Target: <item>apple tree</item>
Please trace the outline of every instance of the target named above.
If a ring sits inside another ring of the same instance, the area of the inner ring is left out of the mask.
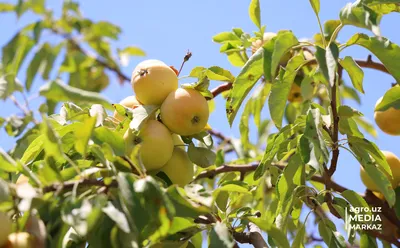
[[[0,126],[15,143],[8,152],[0,147],[0,247],[204,247],[236,247],[247,244],[257,247],[400,247],[400,160],[392,153],[382,151],[364,135],[376,132],[359,110],[343,104],[344,99],[359,100],[363,93],[364,67],[392,75],[395,81],[375,106],[375,120],[380,129],[390,135],[400,135],[400,47],[381,35],[379,25],[383,15],[400,11],[400,0],[359,0],[344,6],[335,20],[320,20],[320,0],[309,0],[320,29],[311,40],[300,40],[290,28],[271,34],[263,24],[259,0],[250,0],[248,13],[257,30],[254,34],[239,28],[221,32],[212,37],[233,67],[240,67],[240,74],[234,75],[229,68],[194,66],[188,76],[194,83],[177,85],[181,69],[192,56],[190,52],[184,55],[181,67],[172,67],[161,61],[144,61],[133,70],[132,77],[124,73],[122,67],[131,56],[145,56],[144,50],[133,46],[116,48],[114,43],[120,38],[121,27],[106,21],[94,21],[83,15],[78,2],[65,0],[58,16],[43,1],[20,0],[16,3],[0,2],[0,15],[9,12],[20,17],[29,12],[37,16],[37,20],[17,30],[2,48],[0,67],[0,89],[1,107],[13,104],[21,111],[11,116],[0,116]],[[349,151],[360,165],[361,177],[368,190],[361,194],[334,181],[342,150]],[[207,123],[210,111],[207,102],[217,97],[225,98],[227,123],[240,131],[240,139],[235,139],[213,129]],[[108,86],[119,87],[115,84],[132,84],[132,90],[121,103],[109,102],[102,92]],[[373,36],[357,32],[343,44],[336,39],[347,24],[372,31]],[[360,59],[342,55],[342,51],[353,46],[363,47],[376,57]],[[29,106],[32,99],[40,99],[41,106],[34,109]],[[38,93],[32,93],[32,87],[40,79],[42,83]],[[263,109],[269,110],[269,118],[262,118]],[[210,81],[219,82],[219,87],[211,88]],[[364,211],[369,218],[360,218],[360,211]],[[346,72],[351,82],[342,80]],[[239,127],[231,125],[238,118]],[[256,139],[249,138],[255,129]],[[372,228],[355,228],[364,225]]]

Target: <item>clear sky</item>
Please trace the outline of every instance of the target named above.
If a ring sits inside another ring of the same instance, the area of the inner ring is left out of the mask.
[[[228,31],[235,27],[239,27],[250,33],[257,29],[248,17],[248,8],[249,0],[202,0],[198,1],[178,0],[150,0],[140,1],[116,0],[110,1],[98,0],[96,1],[81,1],[81,9],[86,17],[96,20],[106,20],[121,26],[123,32],[118,42],[113,43],[117,47],[124,47],[130,45],[136,45],[145,50],[148,58],[159,59],[178,68],[185,53],[189,49],[194,55],[184,68],[182,75],[186,74],[195,66],[210,66],[217,65],[229,70],[236,76],[240,68],[235,68],[229,64],[225,55],[219,53],[219,45],[212,42],[211,36],[223,31]],[[275,32],[284,29],[291,29],[298,38],[309,38],[319,31],[315,16],[307,0],[261,0],[262,8],[262,24],[267,25],[267,31]],[[390,76],[381,72],[365,69],[364,86],[366,94],[361,97],[362,105],[349,101],[345,103],[363,112],[367,118],[373,121],[373,111],[376,100],[384,94],[395,80]],[[356,160],[346,151],[342,150],[340,155],[338,169],[334,177],[337,182],[362,193],[365,189],[359,177],[359,166]],[[0,14],[0,46],[4,45],[22,24],[33,22],[37,18],[29,13],[17,22],[15,14]],[[213,128],[228,135],[239,136],[238,121],[230,129],[226,118],[223,100],[219,97],[216,102],[216,111],[210,115],[210,123]],[[399,30],[400,16],[396,14],[391,14],[384,17],[382,21],[382,35],[390,39],[400,45],[400,33],[394,30]],[[338,19],[339,11],[348,1],[342,0],[321,0],[321,9],[320,16],[322,21],[333,19]],[[399,137],[389,136],[378,130],[378,139],[366,136],[384,150],[390,150],[400,157]],[[117,82],[115,77],[111,77],[112,81],[110,85],[104,93],[111,101],[117,102],[131,93],[130,85],[120,86]],[[369,31],[345,26],[338,38],[343,43],[356,32],[371,34]],[[366,58],[369,52],[362,48],[353,47],[345,50],[341,57],[345,55],[351,55],[357,58]],[[4,117],[19,111],[9,102],[0,102],[0,116]],[[9,149],[13,146],[13,142],[1,129],[0,134],[0,148]],[[133,58],[128,66],[123,69],[126,74],[130,74],[136,64],[145,58]],[[61,1],[57,0],[47,1],[49,7],[54,8],[57,14]],[[43,82],[35,80],[32,95],[36,94],[38,89]],[[37,107],[41,100],[37,99],[31,102],[31,109]],[[264,111],[264,118],[269,116],[266,104]],[[219,82],[211,82],[211,88],[217,86]],[[19,77],[22,82],[25,77],[23,72]],[[349,78],[345,74],[345,80],[350,83]]]

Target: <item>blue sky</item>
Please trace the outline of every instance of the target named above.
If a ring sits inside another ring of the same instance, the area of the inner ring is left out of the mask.
[[[198,1],[176,0],[165,1],[161,0],[129,1],[116,0],[112,1],[99,0],[95,1],[81,1],[81,9],[84,15],[95,20],[106,20],[121,26],[123,32],[118,41],[114,43],[115,47],[124,47],[130,45],[136,45],[146,51],[148,58],[164,60],[167,64],[179,67],[183,56],[188,49],[194,54],[184,69],[182,75],[186,75],[195,66],[210,66],[217,65],[229,70],[236,76],[240,68],[235,68],[229,64],[225,55],[219,53],[219,45],[212,42],[211,37],[220,32],[230,30],[234,27],[240,27],[248,33],[257,30],[248,17],[248,5],[250,1],[236,0],[204,0]],[[261,0],[262,21],[267,27],[267,31],[275,32],[284,29],[291,29],[298,38],[309,38],[319,31],[315,16],[307,0]],[[379,72],[365,69],[364,86],[366,94],[362,96],[362,106],[350,101],[345,103],[363,112],[368,119],[373,120],[373,111],[376,100],[384,94],[395,80],[389,75]],[[356,160],[347,152],[343,150],[340,155],[338,169],[333,179],[339,183],[360,192],[365,190],[359,177],[359,166]],[[37,18],[29,13],[18,22],[14,14],[0,14],[0,45],[3,46],[12,36],[21,25],[32,22]],[[216,111],[210,115],[210,123],[212,127],[228,135],[239,136],[238,125],[236,121],[231,129],[226,120],[223,100],[219,97],[216,101]],[[400,45],[400,34],[397,30],[400,19],[399,15],[391,14],[384,17],[382,21],[382,35],[390,39]],[[349,1],[339,0],[322,0],[320,17],[323,22],[330,19],[337,19],[340,9]],[[378,139],[371,138],[382,150],[389,150],[400,156],[399,138],[387,135],[378,130]],[[120,86],[112,76],[113,81],[104,93],[111,101],[116,102],[132,93],[129,85]],[[372,33],[365,30],[345,26],[337,39],[344,42],[356,32]],[[351,55],[357,58],[366,58],[369,52],[362,48],[353,47],[344,51],[340,56]],[[10,101],[0,102],[0,116],[4,117],[18,111]],[[0,134],[0,147],[9,149],[13,146],[13,142],[1,129]],[[122,70],[129,75],[136,64],[144,58],[132,58],[130,64]],[[58,11],[61,1],[53,0],[48,2],[48,6]],[[32,92],[33,96],[43,82],[36,80]],[[41,99],[31,101],[31,109],[37,107]],[[219,82],[211,82],[211,88],[217,86]],[[267,108],[264,108],[264,117],[268,117]],[[24,80],[25,76],[21,74],[19,79]],[[350,83],[346,74],[344,79]]]

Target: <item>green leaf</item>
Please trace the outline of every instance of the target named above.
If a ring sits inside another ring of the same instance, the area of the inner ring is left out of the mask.
[[[336,29],[341,23],[341,21],[339,20],[329,20],[324,23],[324,34],[326,39],[329,40],[331,39],[331,37]],[[336,37],[335,38],[336,40]]]
[[[362,138],[365,136],[359,131],[357,123],[354,120],[354,118],[341,118],[343,119],[339,119],[339,130],[341,134],[344,134],[350,136],[354,136]]]
[[[277,35],[275,40],[274,49],[272,54],[271,63],[271,77],[275,79],[276,72],[279,65],[282,59],[282,58],[291,48],[299,43],[297,39],[291,31],[279,31]],[[265,60],[264,63],[266,62]]]
[[[289,248],[290,246],[289,242],[285,233],[281,230],[274,226],[267,220],[259,218],[249,217],[251,218],[246,218],[248,219],[256,225],[262,230],[266,232],[270,238],[271,237],[273,240],[275,244],[276,242],[276,247],[285,248]]]
[[[232,248],[235,246],[235,242],[233,238],[231,233],[227,227],[225,223],[217,222],[214,226],[209,235],[209,248],[219,247],[224,248]]]
[[[255,25],[260,29],[261,29],[261,15],[260,4],[259,0],[251,0],[249,7],[249,10],[248,10],[250,18]]]
[[[12,73],[17,74],[22,63],[29,52],[33,47],[35,42],[28,36],[21,33],[17,33],[2,49],[2,62],[4,69],[7,73]]]
[[[125,153],[125,144],[123,138],[117,133],[112,131],[106,127],[101,126],[93,130],[93,141],[97,144],[101,146],[104,142],[105,143],[111,146],[116,156],[123,156]]]
[[[59,44],[53,47],[49,47],[45,62],[43,72],[42,70],[42,75],[43,79],[48,80],[51,72],[53,69],[55,61],[60,53],[60,51],[62,48],[64,44],[62,43]]]
[[[384,94],[382,101],[375,107],[375,111],[383,111],[387,110],[391,108],[398,109],[400,109],[400,87],[398,86],[396,86],[391,88]]]
[[[398,186],[395,190],[396,198],[396,202],[394,206],[395,211],[398,218],[400,218],[400,186]]]
[[[212,37],[213,41],[219,43],[223,43],[227,42],[232,41],[240,42],[240,38],[238,36],[231,32],[223,32],[218,34]]]
[[[230,82],[234,82],[235,78],[231,73],[231,72],[218,66],[212,66],[207,69],[207,73],[206,74],[209,80],[221,81]]]
[[[338,114],[340,118],[350,118],[356,116],[363,116],[363,114],[359,111],[350,107],[345,105],[340,105],[338,109]]]
[[[353,119],[356,123],[359,126],[370,135],[375,138],[377,138],[377,133],[376,129],[375,129],[373,124],[365,118],[361,117],[354,117]]]
[[[392,186],[387,176],[390,172],[385,171],[389,168],[381,165],[376,158],[378,155],[371,152],[370,150],[375,150],[375,148],[371,147],[371,143],[365,142],[351,142],[355,139],[362,140],[366,140],[351,136],[349,140],[349,145],[351,149],[355,154],[357,159],[364,168],[368,175],[373,181],[377,186],[379,190],[385,197],[390,206],[393,206],[395,202],[395,194],[393,190]],[[377,168],[374,163],[370,157],[371,155],[380,166]]]
[[[129,58],[132,56],[146,56],[146,53],[141,49],[137,47],[133,46],[130,46],[118,51],[118,54],[120,58],[121,62],[122,65],[127,66],[129,62]]]
[[[254,174],[254,180],[257,180],[263,176],[266,170],[270,167],[271,163],[273,160],[279,149],[279,147],[282,143],[286,141],[292,136],[296,133],[299,127],[295,125],[291,124],[290,124],[281,129],[279,133],[270,135],[268,136],[267,145],[263,156],[261,161]]]
[[[377,4],[368,4],[368,7],[375,12],[380,15],[385,15],[394,12],[400,12],[400,10],[399,1],[393,0],[395,1],[383,1]],[[364,3],[367,2],[369,1],[364,1]]]
[[[96,123],[96,118],[88,118],[82,123],[78,123],[80,127],[76,128],[74,133],[76,138],[75,143],[75,147],[76,151],[82,154],[86,154],[88,143],[91,136]]]
[[[63,155],[63,151],[62,147],[61,138],[58,134],[54,129],[53,126],[49,120],[50,119],[44,119],[43,123],[41,125],[41,132],[44,136],[43,137],[43,149],[44,149],[46,153],[46,157],[52,156],[54,158],[62,157]]]
[[[293,207],[293,203],[295,195],[294,191],[297,185],[300,185],[296,182],[294,182],[295,175],[298,170],[303,167],[303,165],[300,157],[297,153],[290,158],[288,165],[285,168],[281,177],[280,177],[276,187],[277,193],[279,200],[276,219],[276,226],[281,230],[285,231],[287,226],[291,211]]]
[[[121,230],[127,233],[131,232],[130,231],[130,229],[128,221],[124,213],[115,207],[112,203],[113,202],[108,202],[106,206],[102,208],[102,210],[108,217],[114,221]]]
[[[309,0],[312,7],[316,15],[318,15],[320,10],[320,1],[318,0]]]
[[[216,154],[211,150],[207,148],[203,147],[197,147],[192,143],[190,143],[188,149],[188,155],[191,161],[197,165],[203,168],[209,167],[210,166],[214,164],[216,159]]]
[[[342,98],[344,98],[351,99],[355,101],[359,104],[361,104],[361,100],[359,94],[353,87],[349,87],[343,84],[343,81],[342,84],[340,88],[340,94]]]
[[[400,47],[392,42],[386,38],[382,37],[370,37],[366,34],[358,33],[353,36],[348,42],[347,40],[346,46],[359,45],[367,49],[373,53],[385,66],[390,73],[396,80],[396,81],[400,81],[400,65],[398,62],[400,59]]]
[[[302,225],[301,225],[300,229],[297,230],[296,236],[295,236],[291,246],[293,248],[303,248],[305,247],[304,243],[306,232],[306,225],[304,224]]]
[[[344,239],[336,229],[335,225],[330,220],[326,219],[321,219],[323,220],[318,223],[318,227],[320,235],[323,239],[326,244],[330,247],[347,248],[346,243]]]
[[[355,89],[357,89],[359,92],[364,93],[363,84],[364,73],[360,66],[354,61],[352,57],[348,56],[346,56],[343,60],[339,60],[340,65],[346,70],[349,75],[353,85]]]
[[[375,35],[380,36],[380,30],[379,26],[380,22],[382,16],[378,14],[360,1],[354,3],[348,3],[340,12],[340,18],[341,22],[345,25],[352,25],[357,27],[364,28],[371,30]]]
[[[49,100],[58,101],[56,102],[63,101],[71,101],[77,103],[77,102],[92,103],[96,103],[101,104],[108,109],[112,109],[112,106],[109,101],[102,97],[100,94],[75,88],[68,85],[63,84],[61,80],[54,80],[42,86],[39,91],[40,95],[44,96]]]
[[[48,54],[51,49],[50,45],[48,43],[44,43],[40,49],[39,50],[34,56],[28,67],[26,74],[26,79],[25,86],[28,91],[30,91],[32,83],[38,71],[41,66],[46,60]]]
[[[369,235],[365,233],[360,233],[360,247],[367,247],[376,248],[378,247],[376,242],[376,238]]]
[[[304,131],[304,136],[308,138],[310,142],[314,145],[314,150],[315,156],[319,161],[319,158],[323,158],[321,159],[326,163],[328,162],[329,158],[329,154],[326,143],[324,141],[321,129],[321,116],[320,111],[317,107],[316,109],[311,109],[308,111],[305,130]]]
[[[354,191],[350,190],[347,190],[341,193],[341,194],[353,207],[366,208],[370,208],[368,204],[359,194]],[[366,210],[365,212],[367,212]]]
[[[17,172],[18,170],[17,164],[15,160],[7,153],[0,147],[0,169],[5,171],[8,172]]]
[[[348,139],[349,143],[351,146],[355,146],[361,149],[364,149],[364,151],[368,152],[371,156],[376,162],[384,171],[390,175],[392,175],[390,167],[388,163],[387,162],[386,158],[379,148],[372,142],[364,138],[355,137],[349,136]]]
[[[104,198],[99,196],[98,200],[93,198],[90,202],[87,198],[76,202],[68,201],[62,206],[61,213],[62,220],[67,224],[74,228],[74,229],[81,237],[85,236],[95,227],[99,220],[101,215],[101,208],[104,203]],[[93,205],[96,204],[96,206]]]
[[[262,75],[263,73],[262,62],[263,64],[263,49],[259,49],[256,53],[251,56],[247,63],[246,63],[237,77],[234,82],[228,98],[226,104],[226,110],[229,123],[231,126],[242,103],[245,98],[249,92]]]
[[[171,235],[171,234],[175,234],[179,232],[184,232],[185,229],[194,228],[195,228],[196,224],[194,222],[187,218],[178,217],[174,217],[170,228],[168,233]]]
[[[124,207],[122,208],[130,224],[131,232],[135,235],[140,235],[140,240],[148,239],[153,242],[157,241],[162,237],[168,234],[169,227],[171,226],[172,221],[175,210],[169,198],[152,177],[147,177],[142,179],[134,180],[131,174],[119,173],[117,177],[119,188],[119,196]]]
[[[176,210],[176,216],[183,217],[195,218],[199,216],[200,215],[208,213],[211,211],[208,207],[202,204],[199,204],[189,199],[184,190],[175,185],[173,185],[167,189],[167,193],[173,204]]]
[[[109,22],[105,21],[99,21],[99,22],[92,24],[90,28],[87,31],[86,35],[89,37],[107,37],[116,40],[121,32],[121,28]]]
[[[0,79],[0,99],[2,99],[4,100],[11,95],[16,91],[22,92],[23,91],[23,87],[22,86],[17,78],[15,78],[14,74],[7,74],[9,75],[1,76]]]
[[[304,61],[303,56],[299,55],[292,58],[289,62],[286,68],[287,71],[281,70],[278,78],[272,85],[270,96],[268,102],[271,118],[278,129],[282,128],[282,123],[284,112],[285,107],[292,85],[297,73],[299,67]]]
[[[15,10],[15,6],[13,4],[9,3],[0,3],[0,13],[9,12],[11,12]]]
[[[44,25],[42,21],[37,21],[39,22],[36,22],[33,29],[34,39],[35,42],[38,43],[40,39],[41,33],[44,27]]]
[[[323,74],[326,79],[330,84],[331,88],[332,87],[335,81],[335,77],[336,73],[338,56],[339,54],[339,50],[336,44],[335,43],[331,43],[329,48],[326,50],[318,46],[315,55],[319,65],[319,67],[322,71]]]

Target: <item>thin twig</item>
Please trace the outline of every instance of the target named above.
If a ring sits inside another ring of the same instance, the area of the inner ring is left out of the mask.
[[[177,74],[177,76],[179,76],[183,68],[185,63],[192,57],[192,54],[189,50],[184,57],[184,58],[181,65],[179,70]]]

